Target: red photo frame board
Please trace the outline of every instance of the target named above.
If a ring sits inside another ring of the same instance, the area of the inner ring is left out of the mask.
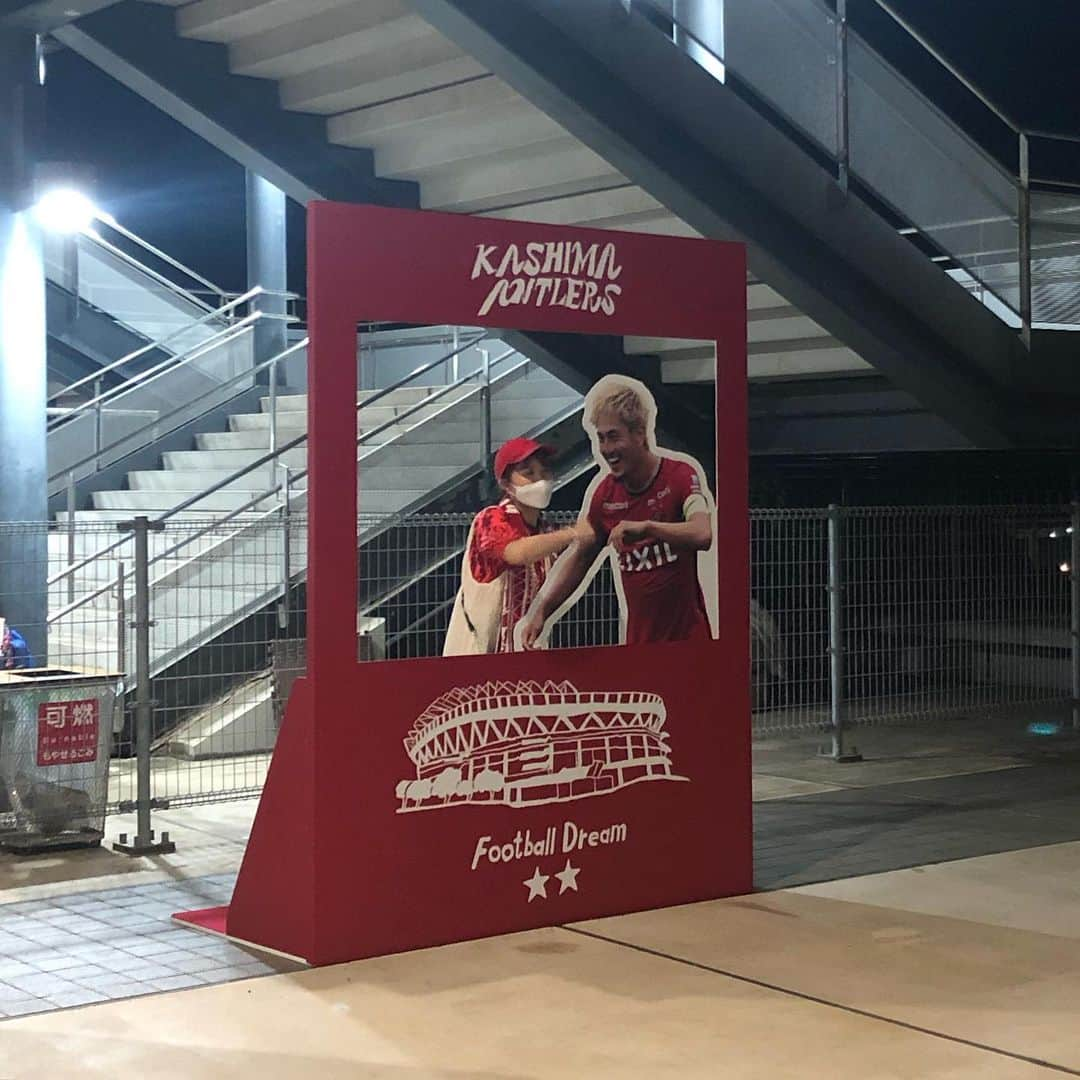
[[[748,892],[752,886],[748,585],[745,251],[741,244],[545,225],[458,215],[319,202],[309,206],[309,430],[308,671],[294,686],[230,906],[184,917],[190,922],[321,965],[509,932]],[[714,340],[716,344],[716,500],[719,620],[717,640],[357,663],[357,560],[357,323],[366,320]],[[465,802],[425,788],[426,803],[410,802],[408,782],[431,755],[468,755],[528,732],[564,732],[577,748],[622,730],[637,732],[651,762],[634,773],[592,769],[515,801],[479,776]],[[579,281],[543,291],[515,283],[540,273]]]

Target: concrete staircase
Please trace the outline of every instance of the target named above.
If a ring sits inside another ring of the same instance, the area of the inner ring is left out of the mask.
[[[150,534],[153,631],[150,668],[155,675],[283,594],[287,541],[291,583],[301,579],[306,567],[306,534],[296,528],[288,538],[281,494],[270,490],[281,481],[283,470],[264,467],[234,475],[269,451],[271,411],[267,395],[258,412],[231,415],[227,430],[198,433],[190,450],[165,452],[159,469],[131,471],[126,489],[94,492],[92,507],[76,511],[73,534],[66,514],[58,515],[58,529],[50,535],[50,575],[68,566],[70,542],[76,563],[113,543],[118,545],[51,586],[49,662],[131,670],[131,641],[121,644],[118,575],[124,563],[126,620],[130,622],[132,541],[117,537],[116,524],[142,514],[158,517],[223,480],[226,486],[167,519],[164,530]],[[416,511],[476,472],[482,455],[480,383],[474,380],[448,390],[437,385],[399,387],[366,406],[380,391],[361,391],[357,420],[362,436],[359,506],[364,532],[373,535],[385,516]],[[536,365],[516,355],[493,370],[491,388],[492,439],[495,444],[521,432],[542,431],[580,410],[581,397]],[[278,446],[306,434],[307,400],[304,394],[284,394],[275,400]],[[300,513],[306,508],[306,448],[303,444],[281,455],[282,463],[300,476],[291,489],[290,511]]]

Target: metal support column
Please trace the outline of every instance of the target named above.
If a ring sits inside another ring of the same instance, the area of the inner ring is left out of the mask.
[[[1075,731],[1080,731],[1080,501],[1074,501],[1071,508],[1070,535],[1070,609],[1072,726]]]
[[[286,300],[287,282],[286,197],[281,190],[257,174],[247,171],[246,176],[246,193],[247,283],[249,288],[260,286],[268,292],[253,301],[253,306],[268,316],[254,325],[254,362],[258,364],[284,351],[287,346]],[[260,373],[259,380],[266,381],[266,373]]]
[[[822,754],[839,763],[860,762],[862,757],[853,746],[849,752],[844,747],[844,652],[843,643],[842,510],[837,505],[831,504],[828,511],[828,549],[829,645],[830,667],[830,716],[831,746],[822,750]]]
[[[132,842],[128,843],[128,835],[124,832],[113,846],[115,851],[136,856],[173,853],[176,848],[165,831],[158,841],[151,826],[151,809],[168,807],[166,801],[152,799],[151,778],[151,747],[153,736],[153,702],[151,696],[150,657],[150,632],[153,626],[150,610],[149,554],[148,536],[150,531],[162,531],[162,522],[150,522],[144,515],[120,526],[121,530],[134,532],[135,617],[132,627],[135,633],[135,741],[137,772],[137,795],[134,807],[137,817],[137,833]],[[130,811],[130,805],[121,808]]]
[[[35,195],[33,175],[41,131],[44,91],[39,84],[37,39],[32,32],[0,25],[0,461],[0,522],[34,522],[39,528],[5,531],[0,537],[0,564],[8,569],[0,581],[0,615],[22,633],[36,662],[48,666],[47,599],[48,554],[46,524],[48,517],[46,430],[46,296],[42,234],[30,211]]]
[[[1020,299],[1021,337],[1026,349],[1031,349],[1032,310],[1031,249],[1032,244],[1031,229],[1030,172],[1028,137],[1021,131],[1019,138],[1018,230]]]
[[[836,99],[837,115],[836,119],[837,133],[837,182],[842,191],[847,192],[849,179],[849,106],[848,33],[847,0],[837,0],[836,15]]]

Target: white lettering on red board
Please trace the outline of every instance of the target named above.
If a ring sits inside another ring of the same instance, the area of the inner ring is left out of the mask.
[[[494,279],[477,312],[478,317],[486,315],[495,307],[561,307],[611,317],[623,288],[616,282],[622,272],[614,242],[586,244],[580,241],[550,241],[519,244],[477,244],[470,280],[486,278]]]

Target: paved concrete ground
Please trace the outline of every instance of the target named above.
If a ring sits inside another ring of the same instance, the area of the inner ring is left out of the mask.
[[[924,883],[912,871],[601,920],[372,960],[15,1019],[0,1023],[0,1075],[12,1078],[150,1076],[167,1080],[260,1076],[263,1080],[387,1078],[394,1080],[544,1080],[555,1077],[758,1080],[829,1077],[838,1080],[1036,1080],[1080,1073],[1080,1030],[1074,1018],[1080,988],[1080,937],[1075,918],[1080,843],[968,860],[926,870]],[[1016,918],[1034,896],[1040,898],[1034,929]]]
[[[1050,737],[1028,734],[1028,717],[954,723],[944,727],[872,728],[856,732],[854,739],[866,757],[862,763],[841,765],[817,757],[817,736],[760,741],[755,748],[756,884],[762,891],[1080,839],[1080,741],[1066,731]],[[169,830],[178,847],[175,855],[133,860],[107,849],[32,858],[0,856],[0,1017],[280,971],[277,962],[177,927],[169,920],[172,912],[226,901],[240,862],[256,804],[251,800],[165,811],[153,815],[156,829]],[[108,818],[109,837],[135,828],[132,817]]]
[[[1029,733],[1030,715],[954,722],[940,727],[871,728],[855,732],[850,740],[865,756],[863,763],[839,764],[815,756],[816,737],[776,740],[755,745],[755,781],[766,797],[755,802],[755,884],[759,890],[777,888],[1080,839],[1080,737],[1064,726],[1054,736]]]

